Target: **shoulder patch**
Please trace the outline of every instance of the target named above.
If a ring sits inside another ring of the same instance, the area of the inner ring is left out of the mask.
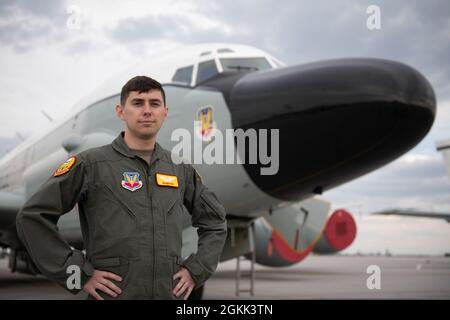
[[[73,166],[76,162],[77,160],[76,156],[71,156],[71,157],[67,159],[64,163],[61,164],[58,168],[53,174],[54,177],[60,176],[68,172]]]

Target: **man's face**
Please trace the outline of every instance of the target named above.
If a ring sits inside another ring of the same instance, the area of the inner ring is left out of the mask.
[[[125,103],[125,106],[118,105],[116,108],[116,112],[119,118],[125,121],[127,127],[131,134],[140,139],[149,139],[156,136],[164,121],[167,115],[168,110],[164,104],[161,91],[156,89],[149,90],[151,91],[138,93],[137,91],[131,91]]]

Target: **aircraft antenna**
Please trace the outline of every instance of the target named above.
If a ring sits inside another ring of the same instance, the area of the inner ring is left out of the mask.
[[[41,109],[41,113],[51,122],[55,121],[54,120],[47,112],[46,113],[44,109]]]

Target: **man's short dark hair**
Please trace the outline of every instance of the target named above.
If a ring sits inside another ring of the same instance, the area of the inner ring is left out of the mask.
[[[165,94],[164,90],[161,84],[157,81],[149,77],[145,76],[137,76],[130,79],[122,88],[120,98],[120,102],[123,108],[125,105],[126,99],[127,99],[131,91],[137,91],[138,93],[147,92],[151,90],[158,90],[161,92],[163,99],[163,104],[166,105],[166,101]]]

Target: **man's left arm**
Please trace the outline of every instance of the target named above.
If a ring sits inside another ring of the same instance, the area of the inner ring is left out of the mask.
[[[186,173],[186,187],[184,195],[184,204],[192,216],[192,225],[197,228],[197,232],[199,237],[197,253],[191,255],[183,262],[183,266],[188,269],[196,285],[196,288],[200,287],[216,270],[227,236],[227,232],[226,213],[224,208],[220,203],[215,195],[203,184],[202,180],[194,168],[189,165],[185,165]]]

